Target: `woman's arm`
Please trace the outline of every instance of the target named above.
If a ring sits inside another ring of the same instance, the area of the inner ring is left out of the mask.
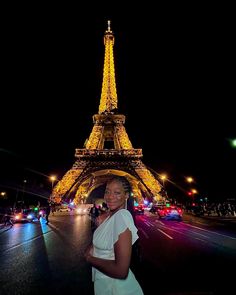
[[[132,238],[130,230],[127,228],[124,232],[120,234],[118,240],[115,244],[114,246],[115,260],[102,259],[102,258],[95,257],[91,255],[91,251],[87,251],[85,255],[87,261],[93,266],[108,276],[115,278],[121,279],[125,279],[127,277],[129,269],[131,257],[132,247]]]

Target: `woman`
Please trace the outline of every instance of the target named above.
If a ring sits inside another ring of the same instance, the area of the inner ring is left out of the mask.
[[[93,238],[93,245],[88,248],[85,254],[86,260],[93,266],[92,270],[95,295],[143,295],[143,292],[133,273],[130,269],[130,265],[132,250],[132,245],[138,238],[137,231],[132,216],[129,211],[125,209],[127,200],[129,197],[131,192],[131,188],[130,184],[126,178],[122,176],[115,176],[107,182],[104,198],[109,210],[107,215],[105,218],[95,231]]]

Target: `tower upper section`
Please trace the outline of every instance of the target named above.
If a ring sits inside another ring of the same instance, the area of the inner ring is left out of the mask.
[[[106,113],[113,113],[116,109],[117,111],[117,97],[116,86],[115,75],[114,58],[113,54],[114,38],[113,32],[111,30],[110,25],[110,21],[108,21],[108,27],[104,34],[105,56],[104,60],[103,79],[101,96],[99,108],[99,114]]]

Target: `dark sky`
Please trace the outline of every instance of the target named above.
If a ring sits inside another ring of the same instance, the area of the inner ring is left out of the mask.
[[[98,112],[101,91],[104,54],[103,35],[107,25],[107,19],[111,19],[111,27],[115,35],[114,51],[119,112],[126,115],[126,129],[134,148],[143,148],[143,163],[160,173],[166,173],[171,181],[166,183],[167,190],[173,186],[173,182],[182,187],[187,187],[184,177],[190,175],[196,180],[195,187],[203,196],[211,197],[236,198],[236,149],[231,148],[229,140],[236,137],[235,110],[235,51],[233,21],[230,7],[158,7],[136,6],[135,11],[113,7],[109,13],[86,10],[76,10],[72,7],[58,7],[47,9],[33,9],[26,13],[22,7],[19,14],[17,8],[7,10],[2,26],[1,49],[1,142],[0,146],[1,174],[0,186],[10,180],[22,181],[24,177],[32,178],[41,176],[24,169],[29,168],[46,175],[57,174],[59,178],[73,165],[75,148],[82,148],[93,127],[92,116]]]

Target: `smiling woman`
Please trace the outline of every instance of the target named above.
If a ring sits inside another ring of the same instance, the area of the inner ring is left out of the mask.
[[[101,224],[96,229],[93,236],[93,244],[87,250],[85,254],[86,260],[93,266],[93,276],[95,295],[124,295],[129,294],[142,295],[143,293],[141,288],[130,268],[130,264],[132,252],[132,245],[138,240],[137,229],[134,223],[133,218],[129,211],[125,209],[126,207],[126,202],[131,193],[131,188],[130,184],[126,178],[122,176],[115,176],[107,182],[104,198],[109,209],[108,214]]]

